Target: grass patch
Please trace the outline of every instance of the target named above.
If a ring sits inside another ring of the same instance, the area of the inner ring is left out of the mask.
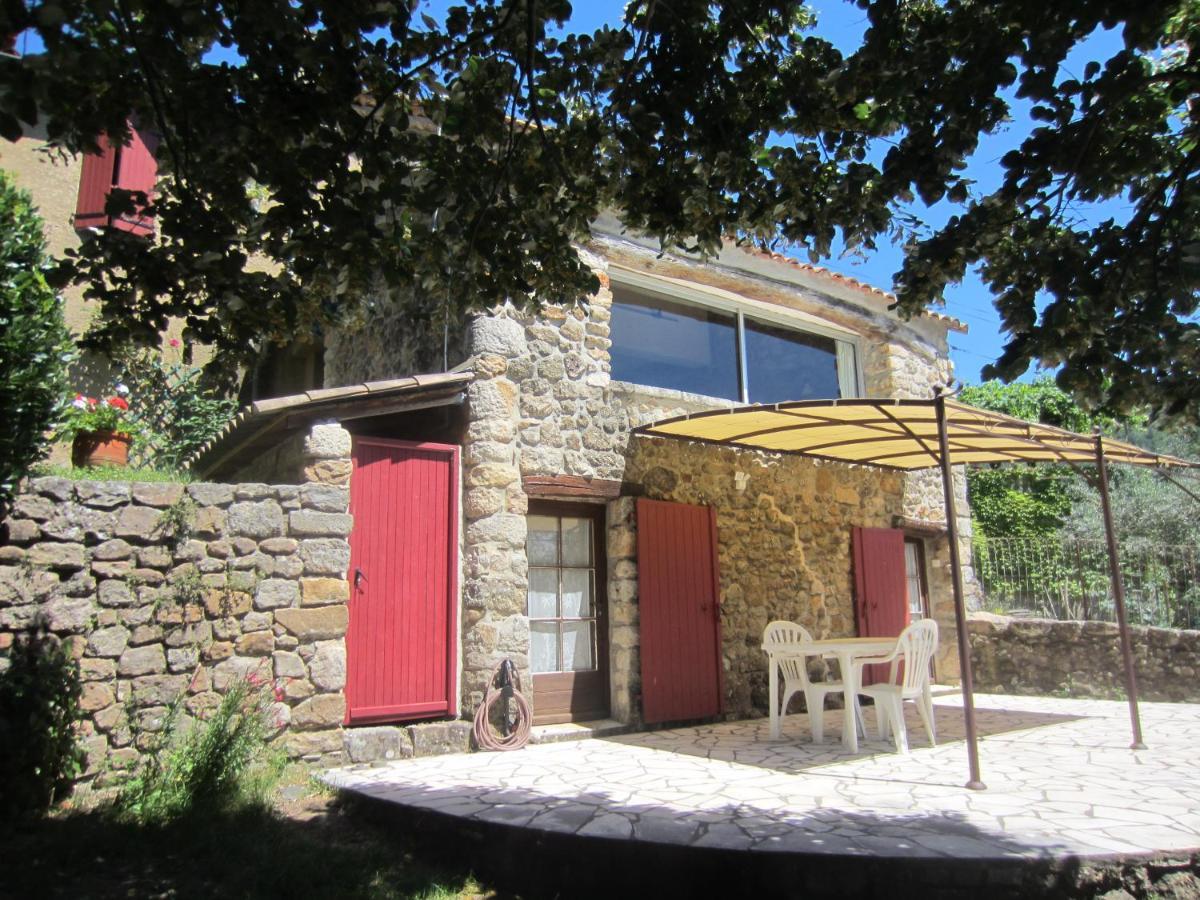
[[[307,776],[293,776],[266,802],[255,802],[153,824],[134,821],[108,810],[60,813],[1,836],[7,860],[0,896],[121,898],[136,897],[210,898],[217,897],[266,898],[420,898],[438,900],[495,896],[472,878],[467,865],[434,864],[418,855],[407,837],[346,815],[330,795],[307,782]]]
[[[31,472],[31,477],[51,476],[65,478],[74,481],[158,482],[183,483],[190,483],[194,480],[190,473],[175,470],[141,469],[129,467],[109,466],[85,467],[43,465],[34,468]]]

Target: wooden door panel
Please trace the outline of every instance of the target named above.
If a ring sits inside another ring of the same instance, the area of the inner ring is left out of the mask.
[[[852,544],[855,581],[855,608],[859,635],[866,637],[897,637],[909,623],[909,615],[903,531],[897,529],[853,527]],[[869,666],[864,669],[863,682],[868,685],[887,678],[889,666]]]
[[[350,512],[354,515],[350,566],[351,596],[347,637],[347,720],[352,723],[452,715],[457,711],[455,651],[457,578],[457,485],[458,451],[456,447],[375,439],[355,439]]]
[[[649,723],[710,717],[721,713],[723,690],[722,683],[715,509],[707,507],[640,499],[637,507],[640,643],[643,719]]]

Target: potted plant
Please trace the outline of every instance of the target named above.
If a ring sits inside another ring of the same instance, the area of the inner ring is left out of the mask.
[[[128,454],[133,438],[132,432],[134,425],[129,412],[128,387],[117,383],[113,395],[106,398],[97,398],[76,394],[70,405],[72,410],[66,427],[74,432],[71,460],[75,467],[89,467],[102,465],[123,466],[128,465]]]

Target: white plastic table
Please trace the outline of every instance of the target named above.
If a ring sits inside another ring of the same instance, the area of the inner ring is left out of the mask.
[[[780,661],[785,658],[830,657],[837,659],[842,678],[844,702],[843,745],[851,752],[858,752],[858,743],[854,709],[857,704],[857,685],[854,679],[854,660],[865,657],[884,656],[896,647],[896,638],[860,637],[849,637],[817,641],[789,646],[762,647],[769,657],[770,737],[775,740],[780,737],[779,681],[778,668]],[[809,713],[823,714],[822,710]]]

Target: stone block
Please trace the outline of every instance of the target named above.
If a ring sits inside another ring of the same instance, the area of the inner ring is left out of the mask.
[[[295,653],[277,650],[272,655],[276,677],[299,678],[307,677],[307,670],[301,658]]]
[[[56,504],[45,497],[27,494],[23,494],[16,497],[12,507],[12,518],[17,519],[29,519],[40,522],[48,520],[56,514]]]
[[[164,641],[167,646],[173,648],[193,646],[202,646],[211,641],[213,636],[212,623],[205,621],[200,621],[176,626],[167,632]]]
[[[305,606],[321,606],[342,603],[346,603],[350,597],[350,586],[348,581],[343,578],[325,577],[300,578],[299,586],[300,592],[300,605]]]
[[[78,633],[87,630],[94,614],[94,607],[92,601],[86,598],[75,599],[57,598],[42,607],[49,629],[56,633]]]
[[[85,656],[79,663],[80,678],[84,681],[99,681],[113,678],[116,674],[116,665],[113,659],[88,657]]]
[[[27,519],[11,519],[3,525],[7,530],[7,541],[12,544],[28,544],[37,541],[41,535],[41,530],[35,522]]]
[[[304,565],[304,573],[308,575],[337,575],[344,576],[349,566],[350,550],[348,542],[343,539],[331,538],[315,538],[302,541],[299,550],[299,555]]]
[[[44,542],[31,546],[27,553],[27,560],[30,565],[49,569],[60,570],[78,569],[83,567],[85,563],[84,545],[75,543],[60,543]]]
[[[79,701],[79,709],[85,713],[91,713],[109,706],[115,701],[111,685],[98,681],[90,681],[83,685]]]
[[[232,485],[222,484],[201,483],[187,485],[187,494],[200,506],[227,506],[233,501],[234,491]]]
[[[131,538],[136,541],[148,542],[158,534],[161,512],[151,507],[127,506],[121,510],[117,516],[114,528],[114,533],[117,537],[126,538]]]
[[[157,545],[140,548],[137,553],[139,567],[166,569],[172,565],[172,555],[167,548]]]
[[[122,579],[127,577],[134,567],[131,561],[127,560],[119,560],[110,562],[93,562],[91,569],[94,575],[101,578],[114,579]]]
[[[168,670],[173,673],[189,672],[194,669],[199,662],[200,650],[195,646],[187,646],[183,647],[167,649]]]
[[[128,648],[121,654],[118,663],[118,671],[120,675],[127,676],[164,673],[167,667],[165,654],[162,645],[154,644],[148,646]]]
[[[313,483],[300,486],[299,495],[300,501],[303,508],[322,512],[343,513],[348,509],[349,501],[349,492],[346,488],[333,485]]]
[[[352,517],[347,514],[302,510],[289,513],[288,520],[288,533],[298,538],[311,537],[344,537],[350,534],[353,522]]]
[[[269,610],[297,605],[300,601],[301,591],[300,585],[293,581],[278,579],[266,579],[259,584],[254,597],[254,608],[261,610]]]
[[[155,483],[138,482],[131,485],[132,498],[136,503],[157,508],[163,508],[173,505],[182,499],[185,485],[165,482]]]
[[[292,726],[302,730],[314,730],[342,724],[345,713],[345,698],[340,694],[318,694],[297,705],[292,712]]]
[[[412,739],[405,728],[390,726],[350,728],[343,730],[343,745],[348,758],[355,763],[369,763],[411,758],[413,754]]]
[[[74,496],[75,482],[69,479],[53,476],[44,476],[31,479],[30,487],[34,493],[44,495],[55,501],[63,502],[71,500]]]
[[[288,733],[284,738],[282,744],[284,751],[291,759],[311,759],[318,758],[326,754],[335,753],[342,751],[342,733],[340,729],[333,729],[318,732]]]
[[[248,612],[241,620],[242,629],[244,633],[249,633],[270,630],[273,624],[273,617],[269,613],[259,612]]]
[[[313,656],[309,662],[309,675],[314,685],[320,690],[325,692],[340,691],[344,689],[346,680],[346,653],[344,641],[339,640],[317,642]]]
[[[228,528],[232,534],[258,539],[280,536],[284,533],[284,522],[283,513],[277,501],[271,499],[258,501],[240,501],[233,504],[228,511]]]
[[[244,656],[269,656],[274,649],[274,636],[268,631],[259,631],[242,635],[235,643],[235,650],[237,654]]]
[[[88,651],[92,656],[104,658],[113,658],[120,657],[126,650],[131,632],[127,628],[120,626],[111,626],[93,631],[89,637],[87,643]]]
[[[509,358],[520,356],[527,351],[527,346],[525,329],[513,319],[482,315],[472,319],[468,326],[467,339],[469,352],[474,355],[493,355]]]
[[[303,476],[307,482],[335,485],[348,485],[352,471],[352,462],[347,459],[322,460],[306,465],[303,470]]]
[[[345,633],[348,622],[348,609],[344,606],[326,606],[324,607],[278,609],[275,614],[276,622],[301,641],[310,641],[342,637]]]
[[[100,544],[92,549],[92,561],[118,561],[130,559],[133,555],[133,547],[123,539],[113,538]]]
[[[217,507],[207,507],[197,510],[192,528],[193,533],[199,537],[210,540],[224,535],[227,521],[227,514],[225,510]]]
[[[283,688],[283,693],[286,699],[293,702],[306,699],[314,695],[316,691],[310,681],[304,678],[287,678]]]
[[[460,721],[448,722],[425,723],[408,727],[415,757],[442,755],[450,753],[461,753],[469,751],[472,728],[471,723]]]
[[[139,707],[156,706],[168,706],[181,696],[186,690],[188,685],[188,676],[184,674],[173,674],[171,675],[152,675],[135,678],[132,683],[134,705]]]
[[[279,537],[264,539],[258,546],[258,549],[264,553],[277,556],[294,554],[299,549],[299,542],[291,538]],[[212,552],[212,546],[208,552]]]
[[[76,484],[76,496],[79,502],[94,508],[112,509],[128,503],[131,495],[130,484],[121,482],[109,482],[81,481]]]
[[[213,618],[223,618],[241,616],[251,609],[251,599],[249,594],[242,592],[225,589],[208,590],[205,594],[204,605],[207,615]]]
[[[234,646],[232,642],[216,641],[207,645],[203,650],[203,655],[206,660],[217,662],[232,657],[234,650]]]
[[[306,459],[313,460],[348,459],[351,453],[351,435],[337,423],[325,423],[314,425],[305,439],[303,446],[303,455]]]
[[[271,679],[271,660],[260,657],[243,657],[233,656],[217,664],[212,670],[213,686],[217,691],[224,692],[233,682],[241,680],[252,680],[267,681]]]
[[[265,498],[273,494],[271,487],[263,483],[242,483],[234,486],[234,491],[235,499],[240,500],[255,500]]]

